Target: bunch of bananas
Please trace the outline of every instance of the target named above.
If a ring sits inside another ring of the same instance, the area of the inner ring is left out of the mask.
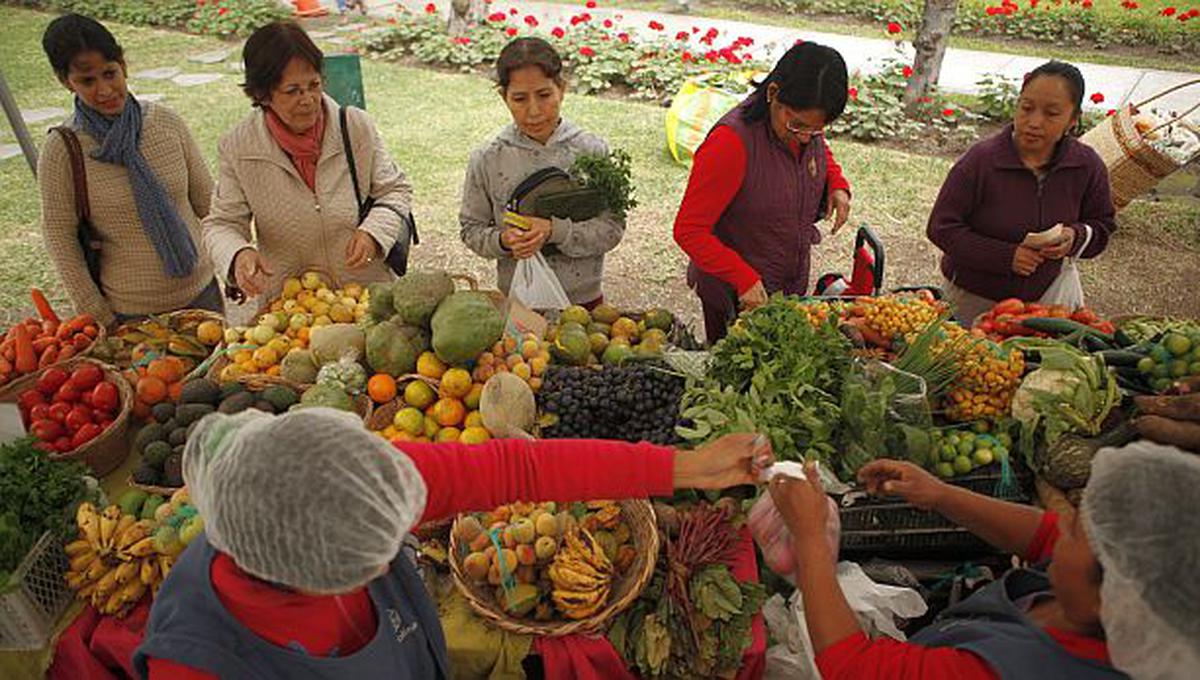
[[[67,584],[77,592],[77,598],[90,601],[101,614],[123,617],[149,591],[155,591],[172,566],[174,558],[157,553],[152,534],[157,525],[151,520],[139,520],[134,515],[122,513],[118,505],[110,505],[99,513],[93,504],[85,502],[80,505],[75,515],[80,537],[64,547],[70,566],[65,576]]]
[[[594,615],[607,603],[612,583],[614,570],[613,565],[601,547],[586,529],[580,528],[564,535],[562,545],[548,571],[553,588],[552,599],[559,611],[568,618],[578,620]]]
[[[944,311],[943,306],[935,301],[930,296],[918,294],[894,294],[880,297],[864,297],[856,300],[851,308],[851,315],[865,317],[867,326],[889,341],[897,337],[920,332],[936,321]]]
[[[982,338],[971,344],[963,359],[962,371],[958,380],[947,392],[946,415],[950,420],[957,422],[969,422],[982,419],[994,420],[1008,415],[1014,393],[1020,385],[1025,366],[1023,354],[1016,349],[1006,353],[995,344]],[[968,332],[953,324],[947,324],[948,340]]]

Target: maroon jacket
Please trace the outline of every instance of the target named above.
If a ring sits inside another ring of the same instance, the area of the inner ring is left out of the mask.
[[[978,143],[960,158],[948,174],[929,218],[927,237],[945,253],[940,266],[945,277],[972,293],[993,300],[1016,297],[1030,302],[1039,299],[1060,272],[1062,261],[1047,261],[1028,277],[1020,276],[1011,270],[1015,250],[1028,233],[1046,230],[1061,222],[1075,229],[1075,256],[1091,258],[1101,254],[1116,227],[1107,168],[1094,150],[1070,136],[1062,141],[1040,186],[1036,175],[1022,164],[1012,138],[1011,124],[991,138]],[[1084,240],[1084,224],[1090,225],[1093,233],[1085,252],[1077,253]]]

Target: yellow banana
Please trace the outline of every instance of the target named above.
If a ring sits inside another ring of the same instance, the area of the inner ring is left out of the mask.
[[[86,582],[86,577],[84,573],[77,571],[68,571],[65,575],[65,580],[67,584],[71,589],[76,590],[80,589]]]
[[[162,575],[162,579],[165,579],[168,575],[172,567],[174,562],[173,558],[163,555],[158,556],[159,570]],[[160,579],[159,583],[161,583]]]
[[[88,580],[91,581],[97,581],[104,575],[108,568],[104,562],[103,558],[98,558],[90,563],[85,573]]]
[[[147,589],[147,585],[136,579],[121,588],[118,592],[121,597],[122,602],[128,604],[136,604],[143,596]]]
[[[114,531],[112,544],[115,546],[125,532],[137,522],[139,521],[136,516],[130,515],[122,514]]]
[[[135,557],[147,557],[151,555],[155,552],[154,541],[153,537],[145,537],[129,547],[127,551],[130,556]]]
[[[73,558],[90,551],[90,544],[84,539],[78,539],[67,544],[63,549],[68,557]]]
[[[77,593],[77,598],[87,601],[91,598],[96,588],[96,583],[92,582],[80,589]]]
[[[128,583],[132,580],[137,580],[139,573],[139,563],[132,561],[123,563],[114,570],[117,583],[123,585]]]
[[[114,535],[121,517],[121,512],[118,506],[114,505],[110,505],[104,509],[100,517],[100,548],[105,552],[111,550]]]
[[[115,545],[118,551],[125,551],[132,545],[140,541],[150,535],[154,526],[152,520],[138,520],[118,535]]]
[[[104,602],[98,609],[103,613],[109,615],[117,615],[119,611],[124,603],[121,597],[121,592],[117,591],[108,595]]]
[[[157,564],[156,560],[149,558],[142,558],[140,564],[139,580],[145,585],[151,585],[155,580],[157,569]]]
[[[97,592],[104,594],[110,593],[116,588],[118,572],[116,569],[109,569],[100,579],[97,585]]]
[[[96,513],[96,508],[91,502],[83,502],[77,507],[76,520],[77,526],[82,530],[85,526],[89,516]]]
[[[100,517],[91,503],[82,503],[77,514],[77,521],[85,539],[99,552],[101,548],[100,535]]]
[[[70,559],[69,563],[71,571],[80,572],[82,573],[87,571],[92,562],[99,559],[98,554],[89,546],[87,552],[75,556]]]
[[[594,575],[580,572],[556,563],[551,565],[548,571],[551,581],[557,589],[584,591],[602,587],[606,581]]]

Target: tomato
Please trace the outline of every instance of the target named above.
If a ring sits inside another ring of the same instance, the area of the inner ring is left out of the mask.
[[[53,400],[57,402],[73,403],[79,400],[80,394],[69,380],[55,393]]]
[[[53,420],[45,419],[34,421],[29,431],[33,436],[42,441],[47,442],[52,442],[65,435],[62,425]]]
[[[1047,316],[1054,318],[1070,318],[1071,314],[1070,310],[1066,306],[1060,305],[1050,305],[1047,311]]]
[[[1092,325],[1101,321],[1100,317],[1093,311],[1086,307],[1082,307],[1074,312],[1071,316],[1071,319],[1079,323],[1087,325]]]
[[[96,409],[110,413],[114,413],[118,410],[119,404],[119,393],[115,385],[107,381],[99,384],[95,387],[91,394],[92,406]]]
[[[993,309],[993,311],[997,317],[1006,314],[1017,314],[1025,312],[1025,303],[1021,300],[1017,298],[1008,298],[997,303]]]
[[[47,453],[57,453],[53,442],[49,442],[39,441],[34,444],[34,448]]]
[[[79,393],[79,403],[89,407],[94,407],[93,398],[93,390],[87,390]]]
[[[977,328],[985,334],[990,334],[995,332],[995,325],[990,319],[986,319],[975,325],[975,328]]]
[[[81,429],[84,425],[92,423],[92,419],[91,410],[82,405],[75,405],[65,419],[65,424],[68,430],[72,432],[76,432]]]
[[[97,423],[101,428],[102,430],[106,430],[113,424],[114,420],[111,418],[106,417],[97,421]]]
[[[64,436],[57,439],[54,443],[54,448],[57,453],[66,453],[71,451],[75,448],[72,444],[70,437]]]
[[[27,412],[32,410],[33,407],[39,404],[44,404],[48,403],[46,397],[36,389],[32,389],[21,393],[18,398],[18,404],[21,409]]]
[[[35,421],[51,419],[50,412],[50,406],[44,403],[36,405],[29,410],[28,417],[30,421]]]
[[[70,383],[80,392],[91,389],[103,381],[104,376],[101,368],[93,363],[86,362],[79,365],[73,372],[70,377]]]
[[[72,405],[69,403],[63,402],[59,402],[49,406],[49,417],[59,423],[65,423],[66,418],[72,410]]]
[[[1116,330],[1114,325],[1111,321],[1106,320],[1091,324],[1092,327],[1100,331],[1109,335],[1112,335]]]
[[[100,426],[94,423],[87,423],[74,434],[71,439],[71,444],[73,448],[77,448],[90,441],[102,433]]]
[[[61,369],[57,368],[50,368],[43,372],[36,382],[36,389],[46,396],[51,396],[64,384],[68,381],[69,375]]]

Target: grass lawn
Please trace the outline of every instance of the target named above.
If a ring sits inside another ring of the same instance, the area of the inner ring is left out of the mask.
[[[507,111],[484,78],[367,61],[364,70],[367,105],[395,159],[411,178],[416,190],[416,214],[424,239],[414,253],[416,264],[475,274],[486,283],[494,282],[494,268],[468,251],[458,240],[457,212],[467,154],[508,121]],[[605,288],[610,299],[633,308],[665,304],[695,319],[699,308],[683,281],[685,258],[671,240],[671,224],[687,179],[687,170],[674,164],[666,153],[662,129],[664,109],[616,99],[568,95],[565,115],[633,154],[640,206],[631,212],[626,239],[609,258]],[[1200,206],[1181,200],[1161,203],[1139,202],[1122,215],[1122,232],[1099,262],[1087,265],[1084,272],[1094,304],[1107,312],[1175,313],[1200,317],[1200,295],[1163,295],[1162,291],[1184,290],[1200,268]],[[855,188],[854,222],[870,222],[887,244],[888,285],[937,283],[937,251],[924,239],[924,223],[949,164],[948,160],[835,140],[835,150]],[[188,71],[217,70],[229,74],[215,84],[184,89],[167,82],[130,79],[134,92],[166,94],[165,103],[183,115],[214,167],[218,137],[250,110],[237,85],[241,77],[223,64],[207,67],[185,61],[183,56],[222,47],[218,40],[113,24],[112,28],[125,48],[131,72],[175,64]],[[55,272],[44,254],[38,221],[38,191],[22,157],[0,162],[0,304],[0,326],[29,308],[27,288],[35,284],[62,300]],[[0,45],[0,63],[21,107],[70,106],[70,99],[53,78],[40,49],[40,37],[50,15],[0,6],[5,38]],[[847,230],[816,248],[813,275],[848,268],[853,235]],[[4,128],[0,142],[12,142],[12,132]],[[39,141],[47,124],[33,131]]]
[[[950,46],[964,49],[1036,56],[1050,59],[1152,69],[1200,72],[1200,62],[1191,55],[1164,54],[1151,47],[1126,47],[1115,44],[1105,49],[1096,49],[1089,46],[1069,46],[996,36],[986,38],[953,33]],[[689,11],[694,15],[711,18],[870,38],[886,38],[881,23],[847,15],[821,14],[821,0],[810,2],[811,8],[800,13],[789,13],[768,1],[740,2],[736,0],[692,0]],[[679,12],[679,0],[608,0],[603,6],[660,12]],[[1147,21],[1164,22],[1169,20],[1156,15],[1167,6],[1182,7],[1181,11],[1186,11],[1189,5],[1168,0],[1148,0],[1139,3],[1139,12],[1147,15]],[[1118,0],[1096,0],[1094,10],[1112,21],[1129,21],[1129,11],[1122,8]],[[982,11],[967,2],[963,2],[958,12]],[[908,40],[912,39],[917,26],[906,27]],[[574,0],[547,0],[572,5],[583,4]],[[987,4],[999,5],[998,1]]]

